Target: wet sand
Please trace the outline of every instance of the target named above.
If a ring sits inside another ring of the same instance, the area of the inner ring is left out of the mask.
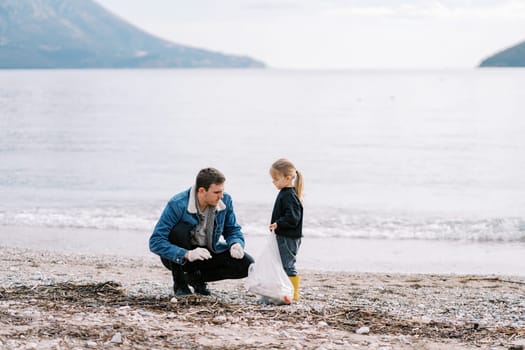
[[[519,243],[455,241],[403,240],[387,240],[307,237],[303,240],[297,263],[299,268],[310,270],[363,272],[465,274],[525,275],[523,260],[525,253],[525,242]],[[72,252],[92,255],[105,254],[146,258],[152,255],[148,249],[148,241],[150,233],[134,231],[109,231],[89,229],[23,227],[0,226],[0,241],[2,245],[23,248],[50,250],[68,253]],[[265,235],[246,235],[246,250],[256,258],[260,253],[265,244]]]

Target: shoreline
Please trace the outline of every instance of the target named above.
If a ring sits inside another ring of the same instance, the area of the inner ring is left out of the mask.
[[[153,257],[128,257],[98,254],[92,255],[15,248],[1,246],[0,251],[0,349],[76,349],[80,348],[161,349],[173,348],[230,349],[453,349],[461,350],[476,347],[499,350],[525,345],[525,278],[500,276],[405,274],[302,271],[301,301],[288,306],[261,305],[255,295],[246,292],[242,280],[228,280],[210,283],[211,297],[192,296],[173,299],[170,273]],[[357,334],[358,328],[366,333]]]
[[[298,257],[297,268],[309,270],[390,273],[461,274],[525,276],[523,265],[523,256],[525,252],[525,242],[514,243],[496,242],[407,240],[393,240],[305,237],[302,242]],[[149,232],[133,231],[114,231],[91,229],[24,227],[0,226],[0,239],[3,246],[70,253],[116,255],[128,257],[155,257],[148,249]],[[245,235],[246,251],[256,259],[265,245],[267,235]]]

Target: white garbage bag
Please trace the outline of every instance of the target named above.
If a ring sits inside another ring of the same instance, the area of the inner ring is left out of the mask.
[[[282,266],[282,264],[278,248],[275,234],[271,232],[268,236],[266,245],[261,254],[249,268],[248,275],[245,282],[245,286],[247,290],[262,297],[262,301],[277,304],[290,304],[293,296],[293,286]]]

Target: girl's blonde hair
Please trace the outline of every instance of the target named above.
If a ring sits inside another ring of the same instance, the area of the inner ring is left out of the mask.
[[[300,200],[303,201],[303,177],[302,175],[289,160],[282,158],[274,162],[271,167],[271,170],[275,171],[285,176],[290,176],[294,179],[293,183],[297,194]]]

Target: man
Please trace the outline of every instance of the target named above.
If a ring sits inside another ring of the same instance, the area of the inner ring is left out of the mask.
[[[198,173],[195,184],[191,188],[176,195],[170,199],[154,229],[149,241],[150,250],[160,256],[163,265],[172,271],[175,295],[185,295],[193,294],[189,286],[193,287],[195,294],[210,295],[206,282],[222,280],[243,278],[247,276],[250,264],[254,262],[253,258],[244,252],[244,237],[234,213],[231,197],[224,192],[225,176],[215,168],[205,168]]]

